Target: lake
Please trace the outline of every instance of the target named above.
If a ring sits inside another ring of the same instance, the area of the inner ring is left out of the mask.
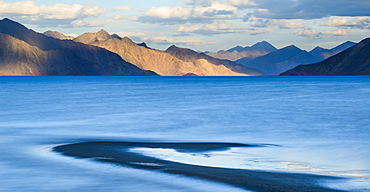
[[[265,147],[247,148],[232,148],[221,151],[198,152],[186,153],[168,149],[134,148],[132,151],[153,157],[190,164],[208,166],[283,172],[291,172],[324,175],[347,178],[340,182],[323,181],[320,185],[348,191],[365,191],[370,189],[370,77],[365,77],[0,77],[0,191],[145,191],[149,189],[153,191],[247,191],[236,186],[189,177],[98,162],[91,159],[80,159],[61,155],[52,151],[52,147],[64,144],[89,141],[166,142],[219,142],[261,145]]]

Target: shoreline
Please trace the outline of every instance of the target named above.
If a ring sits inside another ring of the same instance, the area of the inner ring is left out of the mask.
[[[87,142],[62,145],[54,147],[51,151],[77,158],[88,158],[93,159],[99,162],[113,163],[117,165],[166,173],[186,176],[206,180],[220,182],[245,189],[259,192],[274,191],[303,191],[317,192],[322,191],[335,192],[339,192],[344,190],[327,188],[319,185],[320,181],[335,180],[341,180],[341,177],[328,176],[300,173],[278,172],[259,171],[255,170],[237,169],[211,167],[187,164],[169,161],[152,157],[129,151],[130,148],[138,147],[159,148],[166,148],[184,152],[196,152],[220,150],[226,149],[232,147],[262,147],[265,145],[250,145],[234,143],[161,143],[155,142],[151,143],[139,142],[119,142],[99,141],[97,142]]]

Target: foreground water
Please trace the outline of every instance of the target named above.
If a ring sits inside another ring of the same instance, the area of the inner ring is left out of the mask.
[[[173,175],[111,165],[83,159],[76,159],[51,152],[50,148],[57,145],[76,142],[105,140],[151,142],[228,142],[248,144],[269,144],[261,148],[233,148],[229,150],[203,153],[180,153],[173,150],[138,148],[131,150],[147,155],[180,162],[210,166],[275,171],[301,172],[350,178],[340,182],[323,182],[322,185],[350,191],[367,191],[370,186],[370,148],[367,143],[370,138],[370,78],[366,77],[216,77],[41,77],[0,77],[0,191],[144,191],[148,189],[155,191],[245,191],[234,187],[222,184]]]

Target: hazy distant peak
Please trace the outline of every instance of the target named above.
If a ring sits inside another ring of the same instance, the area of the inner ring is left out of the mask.
[[[294,50],[299,51],[304,51],[302,50],[296,46],[294,45],[290,45],[288,46],[287,46],[279,50],[283,50],[296,51]]]
[[[231,52],[235,51],[239,52],[243,51],[244,48],[242,46],[238,45],[236,47],[229,49],[226,51]]]
[[[316,46],[315,48],[310,51],[310,52],[319,51],[325,51],[323,50],[327,51],[328,49],[323,48],[319,46]]]
[[[238,51],[236,52],[249,51],[257,51],[272,52],[278,50],[275,47],[266,41],[260,41],[262,42],[257,42],[257,43],[249,47],[249,46],[244,47],[240,46],[239,45],[235,47],[228,50],[226,51],[231,52]]]
[[[168,47],[166,51],[175,49],[179,49],[180,48],[175,45],[170,45],[172,46]]]
[[[101,30],[95,33],[85,33],[75,38],[74,41],[83,43],[88,44],[90,44],[96,41],[103,41],[116,38],[117,39],[122,39],[116,34],[110,35],[108,32],[103,29],[101,29]]]
[[[338,53],[347,49],[357,44],[351,41],[347,41],[331,49],[332,52],[334,53]]]
[[[49,30],[43,33],[43,34],[47,36],[62,40],[71,40],[75,38],[71,36],[67,36],[61,33],[56,31],[51,31]]]
[[[368,38],[363,40],[359,43],[327,59],[317,63],[309,65],[302,65],[298,66],[291,70],[285,72],[281,75],[310,75],[308,76],[317,75],[370,75],[370,62],[369,58],[370,48],[370,39]],[[344,44],[351,45],[351,42],[345,42]]]

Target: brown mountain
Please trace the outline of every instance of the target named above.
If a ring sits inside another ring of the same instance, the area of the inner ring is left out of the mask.
[[[307,65],[302,65],[298,66],[291,70],[285,72],[280,75],[291,76],[300,75],[304,76],[319,75],[370,75],[370,38],[368,38],[361,41],[361,42],[354,46],[339,53],[338,54],[318,63]]]
[[[110,39],[103,41],[97,41],[90,44],[92,45],[101,47],[118,54],[125,60],[136,65],[141,69],[155,71],[157,74],[165,76],[182,76],[186,75],[209,76],[237,76],[262,75],[258,71],[241,66],[229,61],[224,61],[210,57],[203,54],[196,53],[195,51],[178,48],[174,46],[170,47],[166,52],[148,48],[138,45],[126,37],[120,40],[116,38]],[[181,57],[175,53],[174,49],[175,49],[184,54]],[[187,53],[183,52],[185,50],[189,51]],[[197,57],[200,55],[204,55],[204,56]]]
[[[33,31],[16,22],[6,19],[0,20],[0,33],[2,33],[2,37],[0,54],[1,66],[0,74],[5,75],[17,75],[21,74],[26,75],[156,75],[152,72],[142,70],[135,66],[125,61],[116,54],[104,49],[76,42],[56,39]]]
[[[56,39],[65,40],[72,40],[75,38],[71,36],[67,36],[59,32],[55,31],[49,31],[49,30],[43,33],[43,34],[47,36],[52,37]]]
[[[34,46],[28,44],[7,34],[0,33],[0,75],[19,75],[23,76],[58,75],[98,75],[98,71],[95,70],[95,64],[83,59],[67,49],[63,49],[44,51]]]
[[[122,38],[115,34],[111,35],[106,31],[103,29],[96,33],[85,33],[79,36],[74,39],[73,40],[73,41],[78,42],[84,43],[86,44],[90,44],[96,41],[102,41],[115,38],[120,39]]]
[[[222,50],[221,50],[216,53],[211,53],[213,52],[205,53],[208,55],[212,57],[220,59],[224,59],[232,61],[236,61],[243,58],[251,60],[258,57],[265,55],[272,52],[276,51],[277,49],[269,43],[265,41],[263,41],[257,43],[250,47],[245,47],[237,46],[233,48],[226,51]]]
[[[203,53],[199,53],[194,51],[190,49],[176,47],[175,45],[170,46],[165,52],[170,54],[181,60],[188,62],[194,62],[199,61],[199,60],[208,62],[218,66],[223,66],[234,72],[246,74],[249,76],[256,76],[264,74],[257,70],[249,68],[231,61],[227,60],[223,60],[215,58],[214,58]]]

